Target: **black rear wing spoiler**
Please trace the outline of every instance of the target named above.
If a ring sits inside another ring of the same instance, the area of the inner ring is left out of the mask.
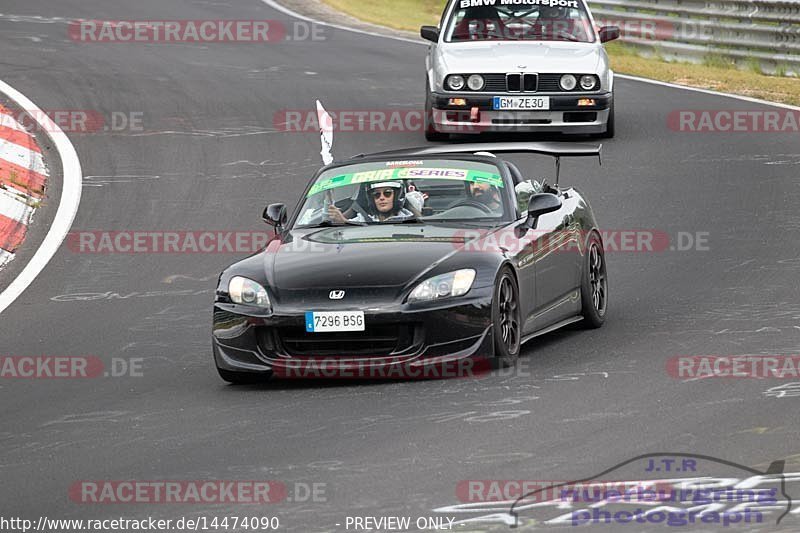
[[[478,152],[503,153],[532,153],[554,157],[556,161],[556,178],[555,185],[558,185],[560,170],[560,157],[596,157],[602,166],[602,145],[596,145],[573,143],[545,142],[503,142],[501,143],[470,143],[428,146],[395,150],[355,156],[354,158],[369,157],[402,157],[425,156],[455,154],[474,154]]]

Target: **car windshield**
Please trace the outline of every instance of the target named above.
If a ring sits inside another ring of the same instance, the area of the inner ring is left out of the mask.
[[[497,165],[479,161],[451,159],[422,159],[411,161],[373,161],[332,168],[321,173],[310,188],[297,216],[295,227],[309,227],[352,224],[363,225],[391,223],[463,222],[492,225],[505,218],[512,210],[506,197],[504,181]]]
[[[446,42],[503,40],[594,42],[595,38],[587,11],[581,0],[510,0],[463,0],[458,2],[449,20],[445,37]]]

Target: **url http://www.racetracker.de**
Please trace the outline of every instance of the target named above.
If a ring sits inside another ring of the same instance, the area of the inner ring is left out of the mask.
[[[25,533],[32,531],[47,533],[56,533],[78,531],[205,531],[245,529],[259,531],[272,531],[280,529],[281,525],[279,518],[275,516],[243,516],[183,517],[175,519],[158,519],[150,517],[141,519],[120,518],[108,519],[55,519],[41,516],[34,520],[18,517],[0,517],[0,531],[18,531]]]

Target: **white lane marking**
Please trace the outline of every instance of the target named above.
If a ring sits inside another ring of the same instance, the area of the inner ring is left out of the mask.
[[[0,295],[0,314],[9,307],[30,285],[41,272],[59,249],[71,226],[79,207],[82,189],[82,171],[76,151],[66,134],[29,99],[21,93],[1,80],[0,91],[16,102],[19,107],[34,112],[34,117],[41,128],[51,139],[61,160],[63,182],[60,202],[51,226],[41,245],[22,271]]]
[[[47,176],[49,173],[44,163],[42,154],[6,140],[0,138],[0,158],[28,169],[40,174]]]
[[[692,87],[629,75],[619,74],[615,72],[613,76],[629,80],[683,90],[730,98],[758,104],[800,111],[800,107],[787,104],[778,103],[745,96]],[[427,46],[428,42],[373,32],[347,26],[320,21],[298,13],[278,3],[274,0],[260,0],[265,4],[274,9],[292,17],[308,22],[361,34],[417,44]]]
[[[71,19],[60,17],[50,17],[26,15],[19,15],[3,13],[0,13],[0,19],[7,20],[11,22],[17,22],[40,23],[44,24],[65,23],[72,23],[76,19]]]
[[[260,0],[270,7],[285,14],[298,19],[316,24],[361,34],[417,44],[426,44],[417,40],[397,36],[387,35],[375,32],[327,22],[320,21],[298,13],[280,4],[273,0]]]
[[[800,111],[800,106],[768,101],[740,95],[693,87],[655,80],[629,75],[619,74],[615,73],[615,77],[623,78],[629,80],[683,90],[716,96],[720,96],[757,104],[770,106],[798,111]]]
[[[0,126],[12,129],[26,134],[29,136],[31,136],[29,132],[25,129],[23,125],[18,122],[14,117],[8,114],[0,112]]]
[[[32,208],[22,201],[22,199],[4,190],[0,190],[0,214],[8,218],[27,225],[32,213]]]

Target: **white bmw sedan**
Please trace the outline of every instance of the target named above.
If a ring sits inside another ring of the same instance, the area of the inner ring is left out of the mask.
[[[431,42],[426,60],[426,138],[431,141],[446,140],[451,133],[507,132],[541,132],[591,134],[601,137],[614,137],[613,75],[603,43],[619,37],[619,28],[615,26],[596,27],[592,15],[583,0],[451,0],[446,7],[439,26],[422,26],[420,35]]]

